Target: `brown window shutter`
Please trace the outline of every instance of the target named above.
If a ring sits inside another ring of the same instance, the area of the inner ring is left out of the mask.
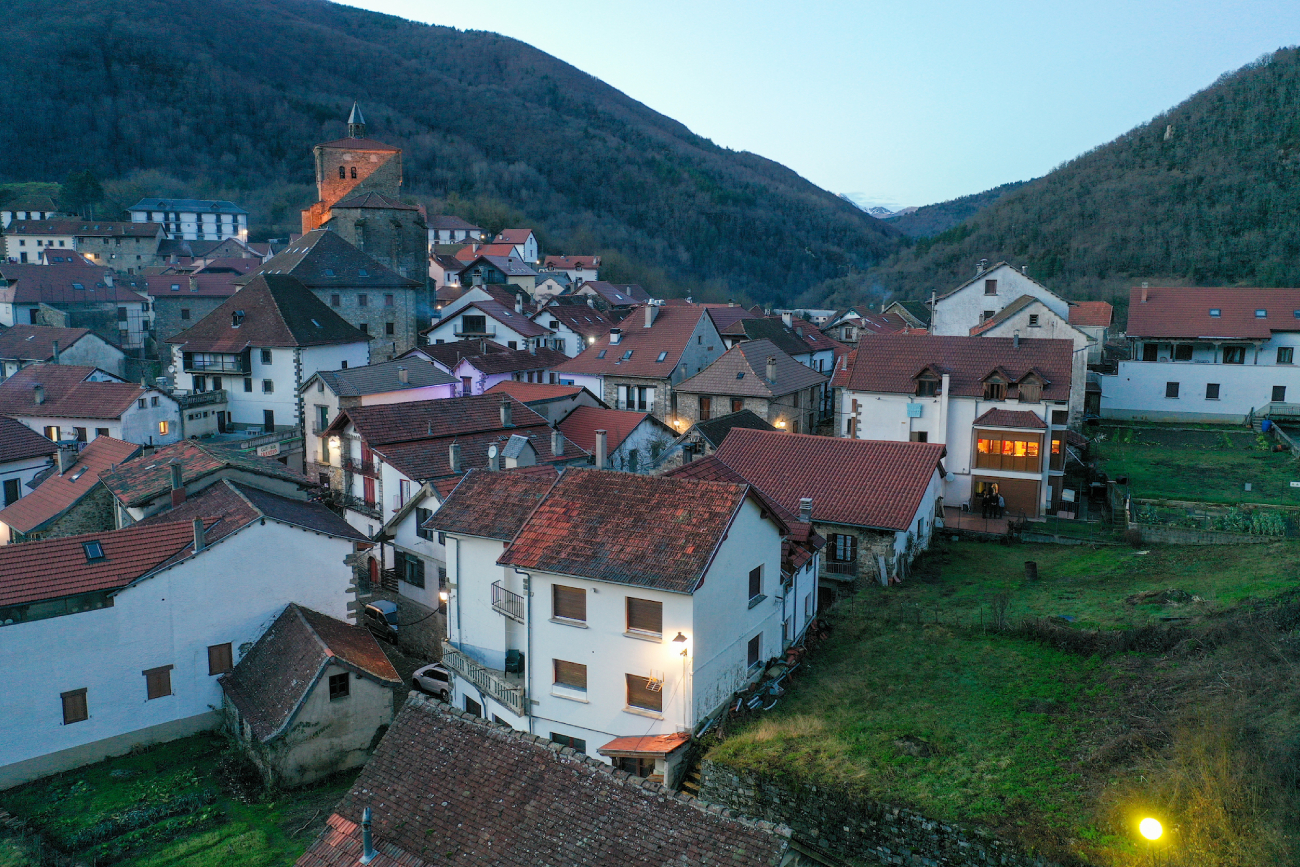
[[[229,642],[208,647],[208,663],[210,676],[225,673],[231,671],[233,667],[232,646]]]
[[[628,597],[627,602],[627,630],[657,634],[662,634],[662,602]]]
[[[586,622],[586,591],[580,588],[576,588],[559,585],[553,585],[553,617],[582,622]]]
[[[560,685],[585,691],[587,687],[587,665],[557,659],[553,660],[554,668],[554,683]]]
[[[141,673],[146,677],[147,696],[149,700],[168,696],[172,694],[170,675],[173,665],[168,665],[162,667],[146,670]]]
[[[649,678],[630,674],[626,674],[627,694],[627,704],[632,707],[658,712],[662,712],[662,690],[656,691],[649,690]]]
[[[87,720],[88,716],[87,688],[61,693],[63,717],[63,722],[65,725]]]

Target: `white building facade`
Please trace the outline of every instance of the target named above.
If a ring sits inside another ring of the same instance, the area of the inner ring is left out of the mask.
[[[130,209],[131,221],[139,223],[154,223],[162,225],[167,238],[175,240],[223,240],[229,238],[248,240],[248,212],[229,201],[188,199],[161,199],[151,198],[142,200]]]

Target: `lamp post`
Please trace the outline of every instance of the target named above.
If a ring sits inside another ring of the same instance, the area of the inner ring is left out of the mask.
[[[1157,842],[1161,837],[1163,833],[1163,828],[1161,823],[1156,819],[1152,817],[1146,817],[1141,820],[1139,824],[1139,831],[1141,835],[1149,841],[1152,864],[1154,866],[1156,862],[1155,847]]]
[[[689,642],[686,636],[679,630],[676,635],[672,640],[672,643],[681,645],[680,655],[682,658],[682,681],[681,698],[683,706],[683,726],[689,729],[687,706],[687,691],[686,687],[687,677],[687,666]]]

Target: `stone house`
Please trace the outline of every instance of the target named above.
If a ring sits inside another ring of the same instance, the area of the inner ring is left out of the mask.
[[[1103,359],[1103,350],[1110,337],[1110,330],[1113,323],[1113,308],[1110,303],[1102,301],[1072,302],[1070,309],[1069,324],[1081,330],[1091,338],[1087,359],[1088,365],[1100,365]]]
[[[713,456],[703,460],[720,461],[787,509],[805,519],[827,542],[819,577],[819,591],[827,605],[868,577],[883,584],[904,577],[913,558],[928,547],[935,527],[942,524],[942,489],[944,446],[934,443],[867,441],[736,428],[731,431]]]
[[[365,763],[381,733],[394,719],[393,693],[403,682],[369,630],[291,603],[230,671],[220,676],[226,727],[262,772],[269,786],[296,787]]]
[[[634,307],[651,302],[653,298],[638,284],[617,284],[588,277],[579,285],[574,287],[572,294],[583,299],[590,297],[595,307],[604,311],[610,311],[620,318]],[[572,281],[567,272],[561,271],[567,277]]]
[[[589,346],[609,334],[609,329],[618,326],[618,321],[594,307],[593,296],[588,295],[587,302],[569,296],[552,298],[532,317],[535,322],[548,328],[553,334],[546,338],[546,345],[563,352],[570,357],[576,356]]]
[[[142,449],[137,445],[102,435],[80,451],[66,445],[58,449],[53,471],[44,476],[30,493],[0,510],[0,545],[69,536],[81,533],[110,530],[115,527],[113,495],[100,482],[101,476],[116,466],[139,455]]]
[[[428,277],[427,228],[421,206],[406,203],[378,192],[370,191],[341,200],[332,205],[330,218],[324,227],[335,232],[359,250],[403,277],[425,283]]]
[[[729,414],[748,409],[778,428],[795,433],[811,432],[821,414],[822,395],[829,377],[783,353],[769,338],[739,342],[698,374],[678,384],[678,418],[689,425],[710,419],[715,414]]]
[[[313,149],[313,155],[318,201],[302,212],[302,233],[306,235],[322,227],[330,220],[332,207],[338,202],[350,197],[373,191],[394,198],[399,195],[403,181],[401,149],[366,137],[366,123],[359,107],[355,102],[347,121],[347,134],[345,138],[317,144]]]
[[[237,273],[193,273],[188,275],[176,274],[149,275],[144,278],[153,314],[154,332],[158,339],[163,342],[189,328],[217,308],[240,288],[237,282],[241,275]]]
[[[153,327],[147,296],[137,291],[111,269],[96,265],[68,264],[22,264],[0,263],[0,325],[27,324],[90,329],[111,344],[130,350],[148,349],[153,343]]]
[[[775,427],[751,410],[743,409],[737,412],[712,417],[708,420],[697,421],[678,437],[673,445],[663,456],[658,465],[659,470],[666,471],[699,458],[708,456],[714,453],[732,429],[741,428],[769,431],[777,431]]]

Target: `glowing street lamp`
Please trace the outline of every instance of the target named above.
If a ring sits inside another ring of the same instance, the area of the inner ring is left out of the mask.
[[[1141,820],[1139,826],[1139,830],[1143,837],[1153,842],[1157,840],[1162,836],[1163,828],[1160,822],[1154,818],[1148,817]]]

